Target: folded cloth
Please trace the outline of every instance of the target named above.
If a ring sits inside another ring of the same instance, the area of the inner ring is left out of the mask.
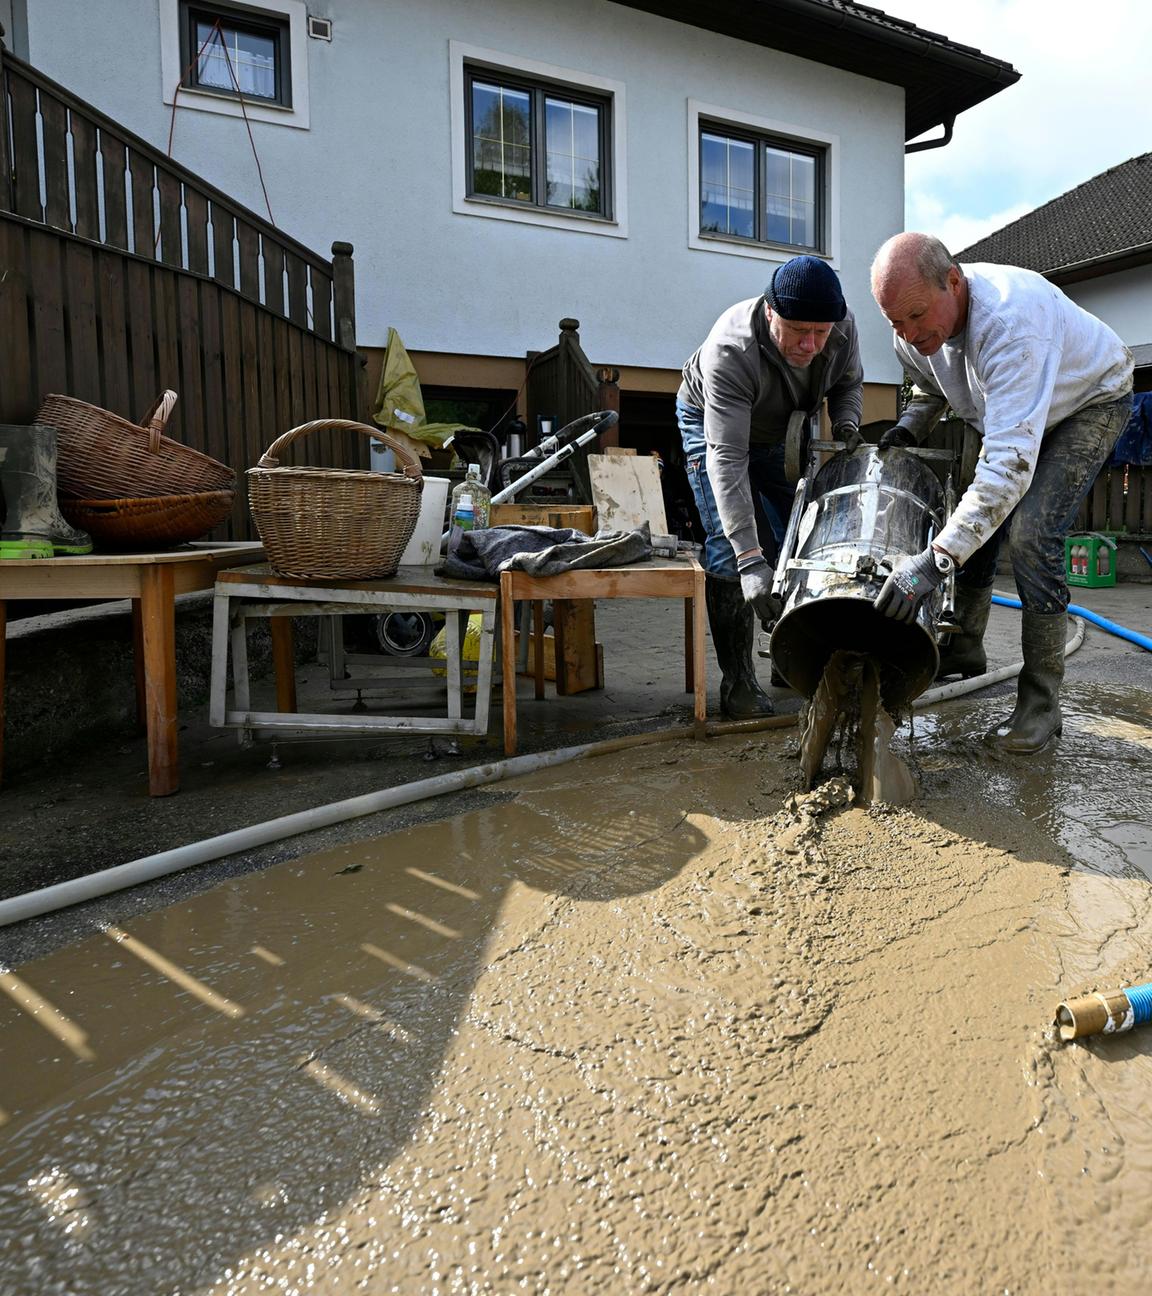
[[[444,578],[496,581],[503,570],[516,570],[544,576],[581,569],[615,567],[647,559],[652,556],[649,525],[645,523],[638,529],[628,532],[604,531],[592,536],[572,529],[522,525],[495,526],[463,533],[456,548],[450,551],[435,572]]]
[[[1152,393],[1136,393],[1133,398],[1133,409],[1131,418],[1115,444],[1110,460],[1110,466],[1152,464]]]

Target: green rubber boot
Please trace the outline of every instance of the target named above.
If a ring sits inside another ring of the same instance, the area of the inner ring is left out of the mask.
[[[1064,613],[1040,614],[1024,611],[1022,615],[1021,643],[1024,665],[1019,677],[1016,706],[1009,720],[986,734],[987,741],[1002,751],[1014,754],[1036,754],[1062,732],[1062,718],[1058,698],[1065,667],[1064,653],[1066,632],[1066,617]]]
[[[46,424],[0,425],[0,489],[6,509],[0,536],[0,560],[49,558],[58,555],[90,554],[93,547],[91,537],[87,533],[70,526],[60,514],[56,496],[56,429]]]
[[[745,601],[739,584],[707,575],[705,583],[706,604],[712,640],[722,675],[720,694],[721,713],[726,718],[735,720],[752,719],[775,714],[771,699],[758,682],[752,656],[753,635],[755,617],[752,609]]]
[[[966,679],[986,673],[987,665],[984,638],[990,614],[992,586],[975,590],[957,583],[955,601],[956,618],[961,630],[947,637],[942,649],[936,679],[942,680],[956,674]]]

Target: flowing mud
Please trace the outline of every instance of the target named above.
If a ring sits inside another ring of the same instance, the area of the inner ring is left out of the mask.
[[[843,778],[797,794],[798,769],[781,736],[656,746],[561,768],[494,790],[490,807],[253,874],[3,975],[0,1000],[0,1214],[5,1295],[304,1292],[809,1293],[1130,1293],[1146,1287],[1143,1247],[1152,1171],[1152,1037],[1139,1033],[1062,1047],[1047,1024],[1066,994],[1148,980],[1152,837],[1146,812],[1152,720],[1129,696],[1073,695],[1057,753],[1017,763],[995,759],[978,740],[1005,703],[975,702],[916,721],[921,800],[913,807],[854,808]]]

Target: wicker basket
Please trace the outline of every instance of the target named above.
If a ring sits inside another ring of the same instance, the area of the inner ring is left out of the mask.
[[[248,470],[250,508],[271,566],[278,574],[306,579],[381,579],[393,576],[418,520],[423,482],[419,461],[413,453],[379,429],[341,418],[309,422],[285,433],[272,444],[254,468]],[[394,450],[404,470],[398,473],[307,467],[278,467],[279,457],[294,440],[330,429],[348,429],[378,439]]]
[[[70,523],[88,532],[101,548],[136,548],[160,545],[176,545],[198,539],[225,520],[231,511],[235,491],[226,490],[191,494],[117,499],[75,499],[59,496],[60,510]]]
[[[142,427],[97,406],[58,394],[47,394],[35,420],[57,428],[57,488],[61,494],[84,500],[136,498],[228,490],[235,486],[235,472],[210,457],[163,435],[164,429],[178,397],[174,391],[166,390],[141,420]]]

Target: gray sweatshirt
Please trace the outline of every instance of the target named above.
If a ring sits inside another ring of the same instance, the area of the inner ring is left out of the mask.
[[[826,398],[832,423],[860,421],[862,408],[862,372],[856,328],[851,312],[834,326],[823,351],[812,360],[806,392],[772,342],[762,296],[735,304],[721,315],[698,350],[685,364],[678,400],[703,411],[706,446],[706,469],[725,533],[737,554],[759,547],[748,470],[749,444],[777,445],[785,439],[789,417],[797,408],[814,415]]]
[[[1132,389],[1133,357],[1117,335],[1040,275],[1027,269],[989,264],[961,265],[969,287],[968,317],[964,330],[929,358],[895,338],[895,349],[914,385],[913,398],[899,420],[921,442],[946,406],[980,432],[983,443],[974,478],[935,542],[962,564],[993,535],[1024,495],[1032,481],[1044,434],[1079,409],[1120,399]]]

